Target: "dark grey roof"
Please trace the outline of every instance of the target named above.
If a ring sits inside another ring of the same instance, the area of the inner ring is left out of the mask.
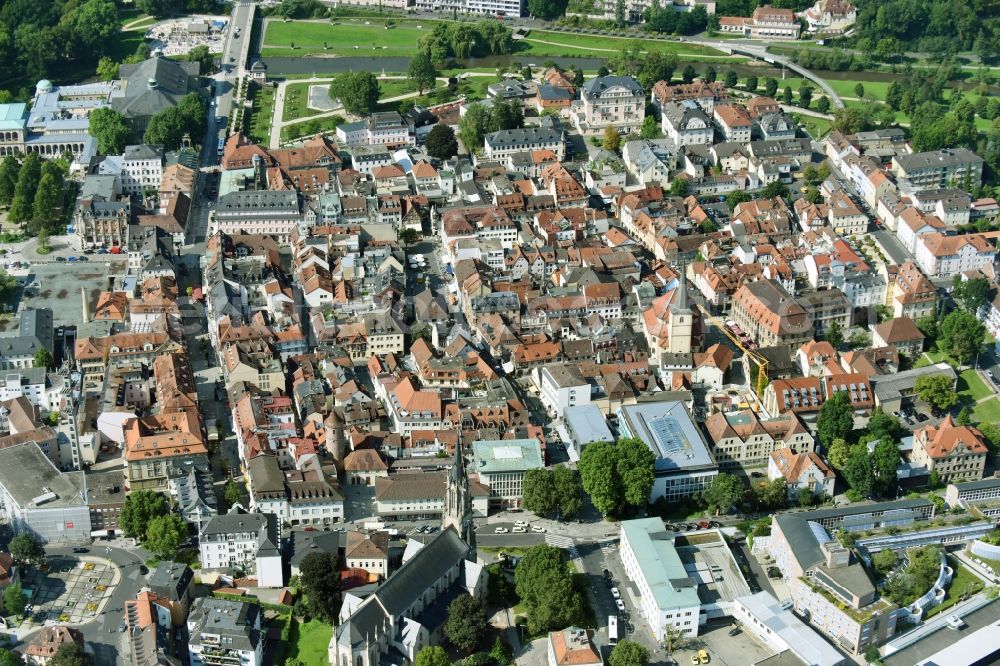
[[[818,542],[808,520],[802,518],[797,514],[776,514],[773,518],[777,523],[796,560],[804,571],[805,570],[826,560]]]
[[[588,96],[598,96],[606,90],[615,87],[623,87],[635,94],[641,96],[645,94],[640,83],[634,78],[627,76],[606,76],[592,79],[586,82],[583,87],[584,93]]]
[[[954,484],[959,492],[967,492],[982,489],[993,488],[1000,487],[1000,478],[988,478],[980,480]]]
[[[262,632],[255,627],[260,625],[260,607],[256,604],[213,598],[197,598],[193,604],[188,620],[189,626],[193,625],[190,637],[190,644],[198,645],[202,643],[201,633],[222,637],[220,647],[248,651],[255,650],[263,638]],[[215,646],[215,640],[210,644]]]
[[[267,495],[275,495],[285,496],[285,477],[280,467],[276,456],[265,454],[261,454],[248,461],[247,471],[255,498]]]
[[[438,580],[449,570],[462,560],[468,552],[468,545],[462,540],[454,529],[448,528],[441,532],[381,585],[375,595],[388,612],[394,616],[400,616],[422,596],[433,582]]]
[[[112,106],[128,118],[146,117],[177,105],[181,98],[193,89],[192,80],[199,74],[199,66],[197,62],[175,61],[160,57],[154,57],[137,64],[124,64],[119,67],[120,76],[125,80],[124,90],[121,96],[112,99]]]
[[[688,129],[688,125],[691,121],[696,119],[702,121],[706,128],[710,128],[711,124],[707,116],[695,102],[670,102],[662,106],[661,114],[676,130],[681,131]]]
[[[158,595],[176,601],[186,596],[190,585],[193,579],[193,572],[191,568],[184,564],[171,561],[161,561],[150,578],[149,583],[150,589]]]
[[[569,100],[573,99],[573,94],[568,90],[545,84],[538,86],[537,93],[539,97],[544,100],[554,100],[556,101]]]
[[[227,193],[220,198],[216,211],[217,215],[225,217],[237,215],[243,217],[259,217],[266,218],[275,213],[280,214],[298,214],[300,210],[297,192],[290,190],[273,191],[269,190],[241,191]]]
[[[515,146],[524,146],[526,150],[528,146],[540,146],[562,143],[565,139],[565,133],[561,128],[551,127],[530,127],[518,129],[502,130],[486,135],[486,142],[491,147],[500,149]]]
[[[149,160],[163,157],[162,146],[154,146],[143,144],[135,145],[126,146],[123,155],[126,160],[135,160],[144,159]]]
[[[292,566],[298,567],[302,560],[311,553],[337,553],[340,548],[344,547],[346,533],[334,532],[308,532],[295,530],[291,532],[291,539],[289,560]]]
[[[895,160],[902,170],[909,172],[915,170],[930,168],[940,168],[969,163],[982,163],[983,159],[973,152],[965,148],[949,148],[936,151],[897,155]]]

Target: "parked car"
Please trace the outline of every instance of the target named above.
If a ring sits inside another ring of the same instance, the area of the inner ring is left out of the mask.
[[[497,534],[504,534],[508,533],[508,529],[504,527],[498,527],[493,531]]]
[[[74,547],[72,550],[73,553],[88,553],[89,549],[85,547]]]
[[[539,533],[544,533],[546,532],[546,528],[542,526],[536,525],[535,525],[531,527],[532,532]]]
[[[742,632],[741,628],[737,627],[733,627],[729,632],[728,635],[732,637],[738,635]]]
[[[72,255],[66,258],[66,260],[69,262],[74,262],[78,261],[78,257],[74,255]]]
[[[701,664],[708,664],[710,661],[710,655],[706,650],[702,649],[698,651],[698,656]]]
[[[511,531],[514,533],[525,533],[527,532],[527,528],[519,526],[514,526]]]
[[[521,520],[517,520],[513,523],[515,527],[525,527],[525,529],[528,525],[529,524],[525,521]]]
[[[613,597],[613,598],[618,599],[620,598],[620,593],[616,586],[611,588],[611,593]]]
[[[619,598],[620,599],[616,599],[616,605],[618,609],[619,610],[624,612],[625,608],[623,601]]]
[[[58,262],[65,262],[68,260],[64,257],[58,256],[54,259]]]

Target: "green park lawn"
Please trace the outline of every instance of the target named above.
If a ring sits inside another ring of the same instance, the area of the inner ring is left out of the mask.
[[[307,666],[325,666],[329,662],[327,652],[330,639],[333,632],[334,627],[315,619],[308,622],[296,625],[292,632],[286,658],[297,660]]]
[[[314,84],[297,83],[295,84],[290,84],[286,87],[284,99],[283,120],[288,121],[307,117],[319,112],[307,107],[309,86]]]
[[[290,21],[269,21],[263,42],[263,56],[304,56],[308,55],[408,57],[412,56],[421,37],[432,31],[436,22],[432,20],[398,20],[393,27],[386,29],[384,21],[363,19],[350,19],[338,23]],[[743,61],[743,58],[732,58],[713,48],[667,40],[635,39],[597,35],[583,35],[544,31],[531,31],[526,39],[516,43],[513,55],[520,57],[533,56],[539,57],[610,56],[618,52],[627,44],[639,42],[644,50],[657,50],[692,59],[705,58],[722,61]]]
[[[793,113],[792,116],[794,120],[803,126],[815,140],[820,140],[831,130],[832,122],[823,118],[819,118],[806,115]]]
[[[928,619],[947,610],[959,602],[962,596],[974,594],[983,588],[983,583],[979,578],[956,560],[949,558],[949,563],[955,570],[955,574],[947,589],[945,600],[939,605],[929,610],[924,618]]]
[[[274,88],[268,86],[258,90],[254,99],[252,112],[249,125],[249,136],[257,143],[267,143],[270,136],[270,129],[272,124],[276,92]]]
[[[993,398],[977,404],[973,409],[973,419],[977,422],[1000,423],[1000,399]]]
[[[344,118],[340,116],[334,115],[301,122],[285,126],[281,130],[280,137],[282,141],[291,141],[297,139],[313,136],[318,133],[322,133],[326,134],[334,132],[337,126],[344,122]]]
[[[992,395],[992,392],[975,370],[970,368],[960,373],[957,385],[958,393],[962,398],[970,399],[974,401]]]

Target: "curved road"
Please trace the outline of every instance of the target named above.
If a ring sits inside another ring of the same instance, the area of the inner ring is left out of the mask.
[[[830,100],[834,108],[845,108],[843,100],[826,81],[807,69],[793,62],[788,58],[771,53],[766,50],[766,46],[762,46],[756,43],[749,43],[745,40],[732,40],[720,41],[685,38],[684,41],[714,48],[730,54],[743,55],[769,63],[777,64],[785,67],[816,84],[826,95]]]

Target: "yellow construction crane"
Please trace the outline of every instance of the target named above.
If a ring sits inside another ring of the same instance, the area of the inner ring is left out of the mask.
[[[768,384],[767,371],[768,361],[766,357],[746,347],[728,328],[719,318],[705,312],[704,317],[709,323],[717,328],[740,350],[757,365],[758,371],[756,380],[753,384],[758,398],[762,399],[764,390]]]

